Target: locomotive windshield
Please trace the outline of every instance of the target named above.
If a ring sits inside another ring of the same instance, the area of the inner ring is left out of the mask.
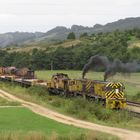
[[[121,83],[120,82],[116,83],[115,82],[113,83],[108,83],[105,87],[105,91],[109,91],[114,90],[117,92],[125,90],[124,89],[124,85]]]
[[[105,87],[105,95],[107,99],[119,99],[122,98],[120,99],[124,98],[124,94],[123,89],[124,91],[124,85],[119,82],[118,83],[116,82],[111,82],[113,83],[108,83]]]

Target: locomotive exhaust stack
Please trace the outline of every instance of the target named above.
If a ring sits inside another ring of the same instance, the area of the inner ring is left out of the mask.
[[[82,77],[84,78],[86,74],[89,70],[94,70],[98,68],[104,68],[105,70],[104,77],[104,81],[106,81],[109,77],[113,76],[117,73],[120,73],[124,74],[129,73],[140,71],[140,64],[139,64],[135,61],[133,62],[123,63],[121,60],[117,59],[112,62],[110,61],[109,60],[106,56],[94,55],[96,56],[92,56],[89,60],[87,64],[86,63],[83,69]]]
[[[82,78],[84,78],[86,74],[89,70],[96,69],[99,67],[103,67],[107,68],[109,64],[109,60],[106,58],[108,57],[96,55],[94,56],[92,56],[89,60],[87,64],[86,63],[83,69]]]

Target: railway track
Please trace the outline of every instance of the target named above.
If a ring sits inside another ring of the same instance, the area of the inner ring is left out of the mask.
[[[127,107],[128,105],[127,111],[134,116],[140,118],[140,103],[135,102],[131,101],[127,101]]]
[[[131,101],[127,101],[127,105],[138,107],[140,107],[140,103]]]
[[[133,111],[129,111],[129,113],[133,115],[135,117],[140,118],[140,113],[138,112]]]

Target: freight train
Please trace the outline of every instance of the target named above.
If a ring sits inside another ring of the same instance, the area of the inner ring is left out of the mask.
[[[126,107],[126,101],[124,89],[125,88],[123,84],[120,82],[107,82],[95,80],[83,79],[70,79],[67,74],[60,73],[56,73],[58,74],[53,75],[51,80],[49,81],[47,81],[47,88],[50,93],[55,94],[63,94],[67,96],[82,96],[90,100],[97,101],[102,101],[105,107],[106,106],[108,108],[122,109]]]
[[[58,94],[62,94],[67,97],[70,96],[80,96],[85,98],[89,100],[96,101],[101,101],[106,108],[118,109],[122,109],[126,108],[126,104],[125,91],[124,92],[125,87],[124,87],[123,83],[119,82],[110,82],[94,80],[86,79],[70,79],[68,75],[67,74],[59,73],[56,74],[52,76],[51,80],[49,80],[45,81],[36,79],[34,75],[34,71],[32,71],[26,68],[17,70],[16,68],[12,67],[6,68],[8,69],[0,67],[0,80],[5,81],[11,81],[11,82],[20,84],[21,86],[30,87],[28,86],[38,85],[47,87],[48,92],[55,95]]]

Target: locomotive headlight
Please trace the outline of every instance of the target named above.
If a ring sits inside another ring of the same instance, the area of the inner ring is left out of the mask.
[[[115,93],[119,93],[119,89],[115,89]]]

